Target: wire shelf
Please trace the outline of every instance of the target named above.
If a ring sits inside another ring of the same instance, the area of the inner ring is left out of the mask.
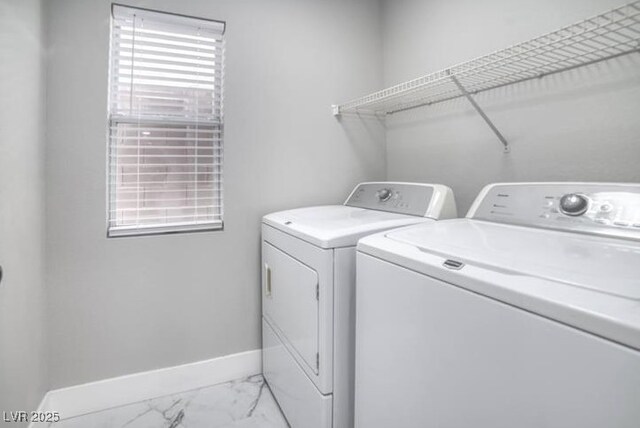
[[[640,52],[640,1],[635,1],[596,16],[536,38],[413,80],[402,83],[340,105],[333,105],[334,115],[346,113],[371,114],[391,114],[425,105],[429,105],[528,80],[568,70],[635,52]]]

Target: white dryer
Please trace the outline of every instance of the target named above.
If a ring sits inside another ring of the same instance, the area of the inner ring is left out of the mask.
[[[351,428],[353,424],[353,388],[355,315],[354,310],[355,266],[355,245],[360,238],[368,234],[421,222],[433,222],[438,219],[456,217],[455,203],[450,188],[439,185],[383,182],[359,184],[343,205],[310,207],[269,214],[263,218],[262,237],[263,278],[262,283],[263,367],[265,378],[292,428]]]
[[[357,266],[356,391],[355,418],[357,428],[472,427],[511,428],[640,428],[640,185],[572,183],[493,184],[482,191],[465,219],[418,225],[364,238],[358,243]]]

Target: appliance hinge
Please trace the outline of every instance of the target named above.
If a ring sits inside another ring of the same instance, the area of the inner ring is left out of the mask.
[[[319,283],[317,283],[316,286],[316,300],[320,301],[319,300]]]
[[[318,372],[319,370],[319,353],[316,353],[316,366]]]

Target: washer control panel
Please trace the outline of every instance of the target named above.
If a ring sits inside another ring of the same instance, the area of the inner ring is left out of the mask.
[[[521,184],[498,184],[490,186],[480,195],[467,217],[496,222],[615,236],[640,239],[640,184],[558,183],[525,183]]]
[[[361,183],[354,190],[345,203],[345,205],[361,208],[419,216],[425,216],[427,212],[434,194],[434,187],[422,184],[383,182],[375,183]]]

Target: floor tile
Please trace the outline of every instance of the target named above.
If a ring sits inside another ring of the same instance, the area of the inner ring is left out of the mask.
[[[288,425],[261,375],[257,375],[240,380],[145,401],[63,420],[50,425],[51,428],[257,428],[287,428]]]

